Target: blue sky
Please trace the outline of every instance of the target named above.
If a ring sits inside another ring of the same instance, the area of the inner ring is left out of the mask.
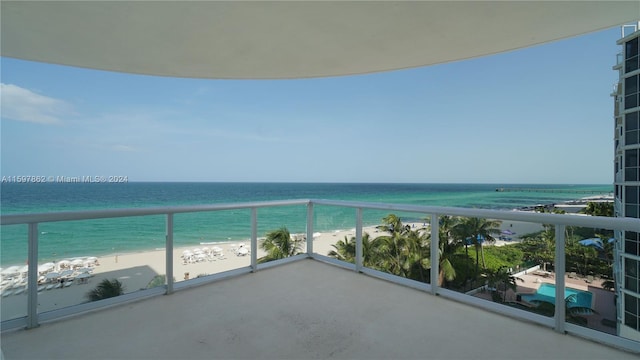
[[[525,183],[609,184],[613,182],[613,101],[610,94],[618,76],[613,69],[621,31],[616,28],[530,48],[474,59],[420,68],[367,75],[303,80],[203,80],[153,77],[90,70],[1,58],[1,176],[128,176],[129,181],[248,181],[303,182]]]

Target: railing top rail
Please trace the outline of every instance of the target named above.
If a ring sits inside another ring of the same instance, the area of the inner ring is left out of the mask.
[[[227,210],[271,207],[297,205],[305,205],[309,203],[309,200],[303,199],[295,200],[267,201],[261,202],[233,203],[201,205],[178,206],[143,208],[127,208],[63,212],[40,213],[24,214],[13,214],[0,216],[0,225],[6,225],[50,222],[83,220],[140,216],[159,215],[200,212]]]
[[[463,208],[454,207],[428,206],[337,200],[316,199],[297,199],[291,200],[200,205],[147,208],[133,208],[44,213],[0,215],[0,225],[6,225],[95,219],[157,215],[241,209],[313,204],[379,210],[397,211],[469,217],[475,217],[558,225],[563,225],[633,231],[640,232],[640,220],[631,218],[617,218],[571,215],[499,210]]]

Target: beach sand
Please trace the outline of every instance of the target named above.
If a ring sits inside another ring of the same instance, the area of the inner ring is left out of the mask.
[[[85,283],[79,284],[77,280],[71,285],[63,288],[39,291],[38,296],[38,311],[43,312],[83,303],[87,301],[86,293],[91,290],[104,279],[117,279],[123,283],[126,293],[144,289],[155,276],[166,274],[165,265],[165,250],[153,250],[141,252],[109,255],[98,258],[99,265],[94,267],[93,276]],[[215,244],[175,248],[173,254],[175,281],[185,281],[185,274],[189,273],[189,280],[202,275],[208,275],[250,266],[250,256],[238,256],[232,251],[242,242],[250,249],[250,241],[216,244],[223,249],[224,259],[192,263],[184,263],[182,257],[183,251],[206,246],[211,247]],[[10,319],[26,315],[27,298],[26,291],[17,295],[10,295],[0,298],[0,316],[2,320]],[[355,229],[317,233],[313,241],[314,252],[319,254],[326,255],[333,249],[332,245],[341,240],[355,236]],[[538,224],[515,222],[503,222],[501,229],[516,232],[511,241],[496,241],[496,246],[508,244],[519,240],[518,235],[541,230],[542,226]],[[373,238],[383,235],[375,226],[363,227],[363,233],[368,233]],[[413,228],[420,228],[423,223],[409,223]],[[258,259],[266,254],[258,250]]]

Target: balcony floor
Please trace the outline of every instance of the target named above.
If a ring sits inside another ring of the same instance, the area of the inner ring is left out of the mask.
[[[75,359],[98,358],[121,359],[209,359],[213,358],[272,359],[332,358],[369,359],[375,358],[488,359],[638,359],[636,355],[568,335],[561,335],[547,328],[513,319],[313,260],[303,260],[179,292],[169,296],[160,296],[46,324],[34,329],[2,333],[2,349],[6,359]]]

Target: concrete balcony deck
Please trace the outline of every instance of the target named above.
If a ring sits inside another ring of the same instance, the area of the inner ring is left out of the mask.
[[[251,359],[299,359],[303,358],[396,359],[404,358],[455,359],[637,359],[637,355],[569,335],[562,335],[547,328],[476,308],[417,290],[374,278],[315,260],[307,259],[162,296],[121,305],[42,325],[34,329],[2,333],[2,349],[6,359],[75,359],[98,358],[121,359],[196,359],[200,358]]]

